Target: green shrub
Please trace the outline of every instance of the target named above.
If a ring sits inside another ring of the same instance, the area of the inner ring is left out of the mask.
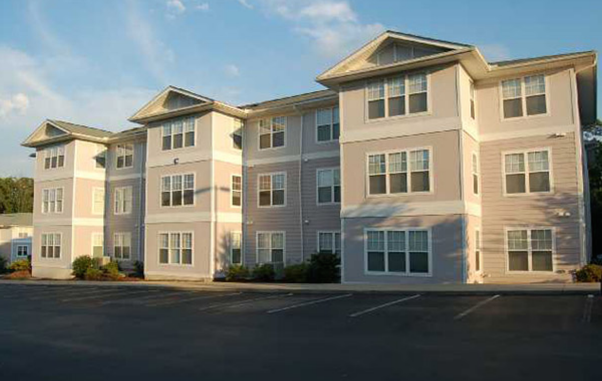
[[[225,280],[232,282],[236,282],[248,280],[250,276],[250,272],[248,268],[242,265],[232,265],[227,269]]]
[[[284,268],[284,281],[292,283],[303,283],[307,282],[308,276],[309,264],[305,263],[296,264],[288,266]]]
[[[252,275],[254,281],[269,282],[274,281],[275,277],[275,271],[273,265],[269,264],[264,264],[254,267]]]
[[[8,266],[9,271],[14,272],[24,271],[28,271],[31,272],[31,262],[27,259],[21,259],[23,260],[18,260],[12,263]]]
[[[311,283],[335,283],[339,282],[340,276],[340,270],[339,266],[340,262],[338,255],[329,253],[318,253],[311,256],[309,263],[307,281]]]
[[[84,275],[84,279],[90,281],[96,281],[103,280],[104,276],[103,271],[99,269],[91,267],[86,270],[86,271]]]
[[[119,279],[121,275],[120,274],[120,270],[119,263],[116,261],[111,261],[105,265],[100,268],[100,269],[104,275],[106,277],[113,280]]]
[[[585,266],[576,272],[576,278],[578,282],[602,282],[602,266],[593,264],[590,264]]]
[[[0,256],[0,274],[6,273],[8,269],[7,268],[7,260],[3,257]]]
[[[133,276],[137,278],[144,278],[144,263],[140,261],[135,261],[134,264],[134,271]]]
[[[72,268],[72,274],[78,279],[85,279],[86,274],[89,269],[98,269],[98,262],[89,256],[80,256],[73,261]]]

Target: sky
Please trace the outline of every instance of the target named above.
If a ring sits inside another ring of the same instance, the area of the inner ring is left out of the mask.
[[[233,104],[261,101],[320,89],[314,78],[386,29],[451,41],[477,45],[489,61],[590,50],[602,51],[602,0],[525,0],[519,1],[449,0],[67,0],[0,0],[0,176],[31,176],[33,172],[32,150],[19,145],[45,119],[59,119],[115,131],[134,126],[126,120],[167,85],[182,87],[203,95]],[[602,116],[602,94],[598,99],[598,114]]]

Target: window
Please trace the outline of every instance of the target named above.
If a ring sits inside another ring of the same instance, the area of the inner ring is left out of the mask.
[[[550,154],[548,150],[542,150],[538,151],[534,151],[511,153],[504,154],[505,186],[505,190],[506,194],[516,194],[543,193],[551,191],[550,162]]]
[[[132,210],[132,187],[121,187],[119,188],[115,188],[114,211],[114,215],[130,214]]]
[[[243,263],[242,258],[242,233],[237,231],[230,233],[230,263],[233,265],[240,265]]]
[[[240,207],[242,204],[242,177],[239,175],[232,175],[231,178],[231,205],[236,207]]]
[[[481,233],[479,229],[475,230],[475,244],[474,242],[475,248],[475,271],[479,272],[480,270],[481,272]]]
[[[430,159],[430,149],[419,149],[414,150],[386,153],[388,154],[373,154],[368,156],[368,190],[370,195],[409,193],[429,192],[431,188],[430,172],[431,168]]]
[[[18,238],[21,239],[28,238],[29,236],[29,232],[27,228],[19,228],[18,231]]]
[[[121,260],[131,260],[131,233],[114,233],[114,240],[113,244],[114,248],[114,258]]]
[[[93,188],[93,214],[98,215],[104,214],[105,196],[105,189],[103,188]]]
[[[63,213],[63,188],[51,188],[49,189],[44,189],[42,199],[42,214],[55,213]]]
[[[195,145],[195,120],[192,116],[187,118],[179,119],[167,122],[162,126],[162,150],[178,149],[184,147],[190,147]]]
[[[41,235],[41,257],[50,259],[55,258],[61,258],[61,233],[47,233]]]
[[[195,176],[194,174],[179,174],[177,175],[173,175],[163,176],[161,179],[161,206],[166,207],[194,205],[194,198]]]
[[[65,159],[65,147],[61,145],[62,146],[58,146],[52,147],[45,149],[45,153],[44,166],[45,169],[52,169],[57,168],[64,167]]]
[[[95,168],[102,169],[106,168],[106,155],[107,151],[105,146],[100,145],[96,145],[96,155],[94,156]]]
[[[281,206],[285,206],[286,192],[286,173],[274,173],[272,174],[263,174],[258,176],[259,188],[259,196],[258,198],[260,207]]]
[[[242,150],[243,148],[243,121],[239,119],[233,119],[233,129],[232,136],[233,148],[238,150]]]
[[[339,139],[340,130],[339,113],[339,106],[317,110],[316,115],[317,137],[317,142],[327,142]]]
[[[261,119],[259,122],[259,149],[265,149],[283,147],[285,144],[285,135],[286,117],[275,117],[270,119]]]
[[[508,271],[553,271],[554,231],[548,228],[539,228],[535,229],[507,229]]]
[[[526,116],[538,115],[547,113],[546,88],[545,75],[534,75],[522,78],[506,80],[502,81],[502,91],[503,115],[505,119],[524,117],[526,109]]]
[[[319,169],[317,172],[317,200],[318,204],[340,203],[341,198],[340,169],[336,168],[332,169]]]
[[[415,230],[367,230],[365,238],[366,240],[366,267],[367,272],[398,274],[401,275],[414,275],[419,274],[426,275],[430,275],[430,233],[426,230]]]
[[[193,242],[192,244],[193,237],[191,232],[173,232],[169,233],[159,233],[159,260],[160,264],[192,265],[193,249]]]
[[[475,89],[474,82],[470,81],[470,90],[469,88],[470,96],[470,113],[472,120],[476,119],[476,115],[475,98]]]
[[[118,144],[116,148],[116,168],[118,169],[129,168],[133,167],[133,153],[134,149],[132,143],[127,143],[123,144]]]
[[[284,263],[285,243],[285,232],[257,232],[257,247],[258,263]]]
[[[480,194],[479,193],[479,168],[478,157],[476,153],[473,153],[472,156],[472,164],[471,162],[472,171],[473,193],[476,195]]]
[[[336,231],[330,232],[318,232],[318,253],[331,253],[340,255],[341,251],[341,236],[340,232]]]
[[[16,252],[17,257],[27,257],[29,254],[29,247],[25,245],[18,245],[17,248],[17,254]]]
[[[92,256],[95,258],[99,258],[104,256],[104,234],[102,233],[93,233],[92,236]]]
[[[425,112],[428,110],[428,88],[427,75],[423,73],[409,75],[392,77],[385,80],[381,80],[369,82],[366,89],[368,106],[367,104],[368,119],[375,119],[413,114]]]

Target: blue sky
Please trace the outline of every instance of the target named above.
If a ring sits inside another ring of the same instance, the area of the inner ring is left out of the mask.
[[[362,0],[89,0],[2,0],[0,5],[0,175],[32,175],[33,163],[27,156],[31,152],[18,144],[46,118],[56,118],[113,130],[130,127],[127,118],[159,91],[170,84],[186,88],[201,94],[235,104],[258,101],[320,89],[313,79],[330,66],[384,30],[388,29],[477,45],[490,61],[587,50],[602,50],[602,0],[537,1]],[[602,96],[599,96],[598,113],[602,115]]]

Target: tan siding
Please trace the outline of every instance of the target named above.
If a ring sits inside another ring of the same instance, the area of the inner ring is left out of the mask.
[[[144,259],[143,252],[143,247],[139,247],[139,243],[142,226],[144,219],[144,201],[145,203],[144,191],[145,183],[139,179],[131,179],[127,180],[111,181],[108,186],[106,195],[107,203],[104,234],[105,234],[105,254],[112,257],[114,253],[114,233],[131,233],[131,248],[132,258],[131,262]],[[123,215],[117,215],[114,213],[115,193],[115,189],[121,187],[127,187],[132,186],[132,198],[133,202],[131,214]]]

